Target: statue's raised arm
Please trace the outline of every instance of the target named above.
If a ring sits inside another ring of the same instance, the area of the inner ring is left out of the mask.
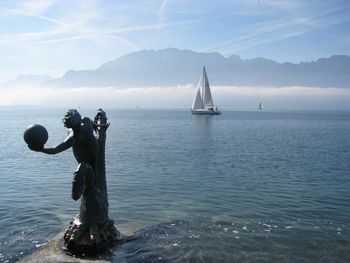
[[[73,146],[74,138],[72,132],[65,140],[65,141],[52,148],[47,148],[41,147],[43,148],[38,148],[34,146],[28,145],[29,148],[34,151],[41,152],[48,154],[56,154],[64,151],[72,147]]]

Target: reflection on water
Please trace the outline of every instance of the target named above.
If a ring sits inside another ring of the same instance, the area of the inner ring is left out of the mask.
[[[315,257],[321,262],[350,262],[349,190],[350,182],[350,113],[295,112],[224,112],[219,116],[194,116],[189,111],[145,110],[107,110],[111,123],[107,136],[106,160],[110,214],[123,233],[130,234],[136,231],[136,240],[131,241],[116,249],[113,258],[116,263],[123,256],[131,262],[160,261],[187,262],[315,262]],[[71,151],[52,156],[31,152],[27,148],[22,139],[24,129],[31,123],[39,123],[46,127],[49,133],[48,146],[56,145],[66,137],[67,133],[60,120],[66,110],[18,109],[0,109],[3,127],[0,131],[1,142],[0,155],[0,260],[12,262],[30,253],[68,226],[70,219],[79,211],[79,203],[70,199],[72,177],[76,164]],[[81,110],[82,115],[94,117],[94,110]]]
[[[204,132],[208,129],[213,121],[213,118],[220,118],[220,115],[192,115],[194,122],[195,120],[195,125],[196,129],[200,130]]]

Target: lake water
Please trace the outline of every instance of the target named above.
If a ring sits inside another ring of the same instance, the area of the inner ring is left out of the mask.
[[[134,234],[138,238],[114,250],[113,262],[346,262],[350,262],[350,112],[244,112],[224,111],[221,116],[194,116],[187,110],[120,110],[106,109],[111,125],[108,130],[106,156],[110,215],[123,233]],[[61,119],[66,109],[0,108],[1,129],[0,164],[0,262],[13,262],[29,254],[67,227],[71,218],[78,212],[80,201],[75,202],[70,198],[72,175],[77,165],[70,150],[54,156],[29,151],[23,140],[23,132],[29,124],[39,123],[46,127],[49,133],[49,140],[46,146],[54,146],[66,137],[67,131],[62,124]],[[95,110],[81,109],[82,115],[94,117]]]

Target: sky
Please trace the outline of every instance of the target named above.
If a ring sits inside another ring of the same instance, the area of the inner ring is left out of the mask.
[[[93,69],[104,63],[126,54],[144,49],[161,49],[170,47],[205,52],[219,52],[225,56],[236,54],[244,58],[265,57],[282,62],[291,62],[310,61],[322,57],[328,57],[334,54],[350,55],[350,1],[326,0],[284,0],[159,0],[86,0],[82,1],[74,0],[0,0],[0,83],[4,83],[20,74],[47,74],[53,77],[59,77],[70,69]]]
[[[104,63],[118,58],[129,53],[147,49],[157,50],[170,47],[205,52],[218,52],[225,56],[238,55],[244,58],[266,57],[281,62],[293,62],[310,61],[337,54],[350,55],[350,1],[346,0],[182,0],[83,0],[0,0],[0,105],[35,104],[54,105],[59,101],[75,107],[74,102],[69,100],[69,94],[49,88],[21,87],[1,91],[1,84],[16,78],[20,74],[46,74],[52,77],[60,77],[68,70],[94,69]],[[188,87],[170,87],[162,91],[158,88],[121,91],[108,89],[104,90],[104,98],[96,100],[101,90],[88,89],[90,97],[84,99],[98,105],[106,103],[130,107],[150,107],[155,106],[186,107],[192,103],[194,86]],[[225,87],[213,87],[220,103],[228,108],[243,101],[242,107],[255,108],[258,100],[270,98],[270,106],[277,108],[296,104],[289,99],[290,93],[287,88],[282,92],[278,89],[252,89],[248,92],[237,87],[229,90]],[[339,108],[339,105],[347,105],[343,98],[350,99],[350,92],[322,90],[316,88],[311,91],[319,97],[318,108]],[[298,87],[291,90],[294,95],[298,94],[306,99],[297,98],[310,108],[315,105],[309,102],[310,92]],[[70,90],[79,97],[87,96],[86,90]],[[167,97],[178,98],[168,102]],[[154,103],[157,98],[159,103]],[[315,101],[315,95],[311,101]]]

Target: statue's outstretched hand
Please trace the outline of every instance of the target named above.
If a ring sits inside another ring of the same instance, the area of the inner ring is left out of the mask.
[[[41,152],[43,150],[43,146],[39,147],[38,146],[28,145],[28,147],[29,149],[37,152]]]

